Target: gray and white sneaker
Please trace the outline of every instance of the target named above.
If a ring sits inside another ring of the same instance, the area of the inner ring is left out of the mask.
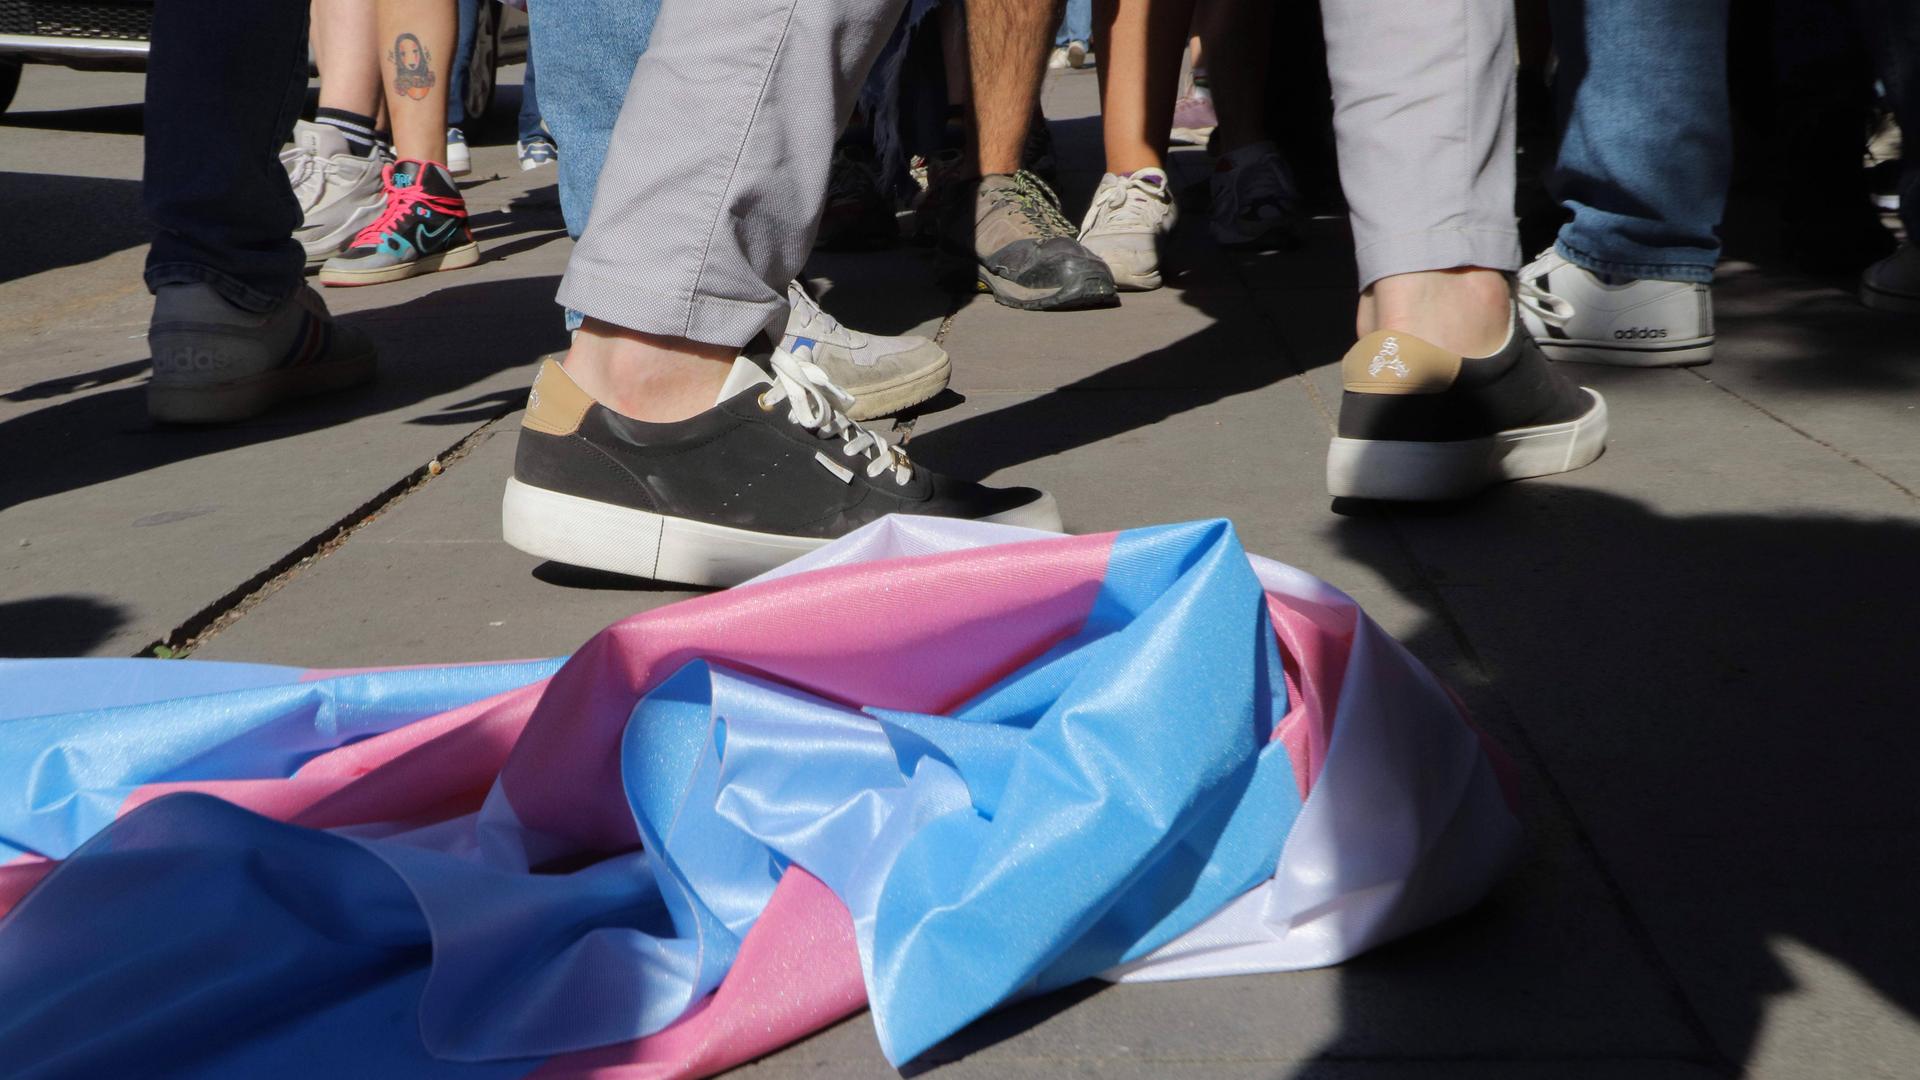
[[[289,398],[342,389],[370,380],[374,376],[376,351],[371,341],[357,330],[334,321],[317,293],[305,285],[266,314],[254,313],[230,304],[208,284],[186,283],[159,287],[148,334],[154,372],[148,388],[148,412],[157,422],[202,423],[235,421],[252,417]]]
[[[951,366],[948,354],[932,340],[916,335],[888,336],[868,334],[842,325],[820,307],[797,281],[789,284],[790,316],[779,348],[796,355],[803,347],[809,349],[812,362],[825,371],[832,382],[855,399],[846,414],[855,421],[890,415],[926,401],[947,387]]]
[[[297,121],[294,126],[293,145],[281,152],[280,159],[287,172],[304,219],[294,235],[306,253],[306,264],[311,269],[347,248],[359,231],[372,222],[384,208],[382,167],[386,160],[377,154],[363,158],[350,153],[346,138],[333,126]]]
[[[1920,315],[1920,249],[1909,239],[1893,253],[1868,267],[1862,275],[1860,297],[1864,305],[1875,310]]]
[[[1079,243],[1107,263],[1117,288],[1123,291],[1143,291],[1161,288],[1160,255],[1164,242],[1177,220],[1177,211],[1165,171],[1148,167],[1125,176],[1108,173],[1101,179],[1078,234]]]
[[[1553,360],[1637,367],[1691,366],[1711,363],[1715,339],[1710,288],[1704,283],[1649,279],[1610,281],[1565,259],[1551,248],[1518,273],[1518,294],[1521,319],[1544,353]]]

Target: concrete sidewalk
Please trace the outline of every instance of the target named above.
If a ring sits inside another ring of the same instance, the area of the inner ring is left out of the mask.
[[[1839,288],[1795,276],[1736,246],[1715,288],[1722,340],[1713,366],[1683,372],[1570,368],[1609,398],[1615,430],[1608,454],[1588,469],[1434,510],[1330,507],[1320,476],[1352,320],[1352,274],[1343,221],[1317,222],[1301,252],[1228,257],[1210,246],[1196,214],[1181,226],[1171,286],[1108,311],[1043,316],[947,291],[935,256],[917,248],[815,261],[828,309],[863,330],[939,332],[956,361],[952,396],[910,425],[914,457],[953,472],[1051,487],[1075,531],[1229,515],[1252,550],[1293,563],[1347,590],[1448,680],[1518,764],[1532,844],[1526,864],[1475,913],[1332,971],[1175,984],[1073,988],[987,1018],[909,1071],[964,1077],[1912,1077],[1920,1067],[1920,809],[1911,776],[1920,764],[1920,366],[1914,322],[1866,312]],[[145,421],[137,78],[29,69],[0,148],[0,654],[136,654],[159,642],[191,643],[193,656],[322,666],[491,659],[565,653],[611,620],[685,595],[633,580],[538,564],[499,542],[498,503],[535,360],[565,343],[551,296],[568,251],[548,173],[514,172],[511,146],[480,145],[467,189],[487,261],[470,271],[326,296],[383,345],[379,386],[216,432],[153,430]],[[1100,172],[1092,73],[1064,72],[1048,85],[1068,206],[1082,206]],[[892,1076],[862,1016],[741,1071],[748,1076]],[[1202,181],[1204,158],[1176,154],[1177,184]]]

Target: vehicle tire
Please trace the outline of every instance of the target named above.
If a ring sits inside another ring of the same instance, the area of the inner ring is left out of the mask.
[[[14,98],[21,77],[23,65],[17,61],[0,60],[0,113],[4,113]]]
[[[478,5],[473,49],[469,64],[463,105],[469,124],[483,121],[494,100],[497,80],[497,69],[502,25],[499,4],[484,0]]]

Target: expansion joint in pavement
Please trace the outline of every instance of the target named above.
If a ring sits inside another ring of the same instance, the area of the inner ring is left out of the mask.
[[[167,635],[142,647],[134,656],[182,658],[229,626],[312,565],[344,545],[352,535],[462,459],[504,418],[504,414],[490,419],[395,482],[173,628]]]
[[[1686,373],[1724,393],[1804,439],[1834,454],[1849,463],[1865,471],[1894,488],[1911,500],[1920,501],[1920,493],[1831,442],[1808,431],[1754,400],[1713,379],[1697,368],[1685,368]]]

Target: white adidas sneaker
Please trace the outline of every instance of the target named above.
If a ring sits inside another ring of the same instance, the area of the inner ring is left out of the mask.
[[[1714,335],[1710,287],[1703,283],[1641,279],[1614,284],[1548,250],[1519,272],[1518,295],[1522,320],[1545,354],[1554,360],[1636,367],[1691,366],[1712,362]]]
[[[1177,221],[1177,211],[1166,172],[1156,168],[1145,168],[1123,177],[1108,172],[1099,183],[1079,232],[1078,243],[1107,263],[1117,288],[1123,291],[1146,291],[1161,287],[1160,255],[1163,243]]]
[[[820,307],[797,281],[789,284],[790,317],[779,347],[792,353],[809,348],[812,362],[825,372],[833,384],[854,398],[847,412],[853,420],[865,420],[890,415],[931,399],[947,386],[951,368],[949,356],[937,343],[917,335],[885,336],[865,333],[842,325]]]

